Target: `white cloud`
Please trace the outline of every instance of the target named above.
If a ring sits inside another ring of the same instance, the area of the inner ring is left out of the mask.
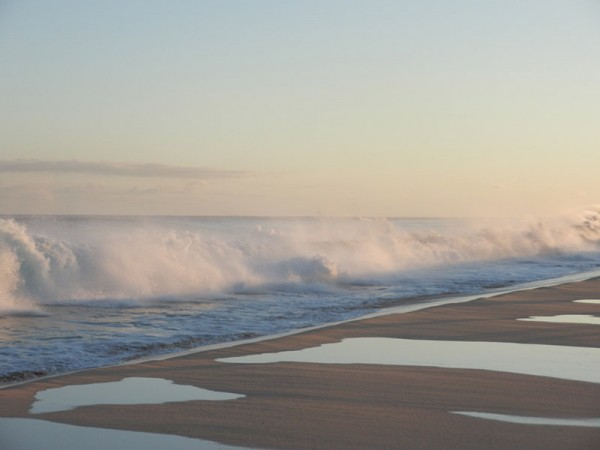
[[[204,214],[213,210],[211,198],[223,189],[227,192],[244,190],[239,184],[244,183],[256,173],[168,165],[150,164],[87,163],[76,161],[21,160],[0,160],[0,214],[193,214]]]
[[[211,199],[215,193],[209,193],[210,186],[202,181],[168,180],[135,183],[124,178],[122,182],[117,183],[107,182],[55,182],[46,180],[14,183],[0,181],[0,214],[203,214],[211,212],[206,210],[207,204],[211,206]]]

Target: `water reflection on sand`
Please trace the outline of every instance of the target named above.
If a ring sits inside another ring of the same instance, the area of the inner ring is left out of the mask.
[[[35,397],[36,399],[29,412],[35,414],[69,410],[82,406],[96,405],[156,404],[160,403],[189,401],[196,400],[231,400],[241,398],[245,395],[231,393],[212,391],[194,386],[174,384],[172,381],[160,378],[152,378],[130,377],[115,382],[99,383],[80,385],[70,385],[59,388],[53,388],[38,392]]]
[[[345,339],[340,342],[294,351],[288,351],[218,359],[218,361],[229,363],[262,364],[266,363],[289,362],[339,364],[371,364],[434,367],[461,369],[475,369],[559,378],[564,379],[600,383],[600,348],[577,347],[519,343],[422,340],[371,337]]]
[[[561,418],[541,417],[523,416],[500,414],[480,412],[462,411],[452,411],[453,414],[463,415],[470,417],[518,424],[533,425],[560,426],[589,427],[600,428],[600,418]]]
[[[0,442],[2,450],[47,450],[51,449],[70,450],[139,450],[158,449],[181,450],[239,450],[243,448],[220,444],[215,442],[172,435],[105,429],[68,425],[33,419],[7,418],[0,418]]]
[[[527,318],[520,318],[516,320],[525,321],[541,322],[554,323],[584,324],[596,325],[600,325],[600,318],[592,315],[577,315],[570,314],[566,315],[544,316],[531,316]]]
[[[596,304],[600,304],[600,299],[579,299],[581,300],[576,300],[573,302],[577,303]]]

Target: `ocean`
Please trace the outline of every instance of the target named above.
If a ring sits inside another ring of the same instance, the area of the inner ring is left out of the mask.
[[[37,377],[120,363],[138,358],[173,353],[206,345],[259,337],[362,316],[390,307],[419,302],[438,297],[477,294],[541,280],[598,271],[600,267],[600,207],[557,219],[529,219],[311,218],[21,216],[0,218],[0,383],[11,383]]]

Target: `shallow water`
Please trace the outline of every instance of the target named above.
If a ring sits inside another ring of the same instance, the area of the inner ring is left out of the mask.
[[[541,417],[523,416],[500,414],[481,412],[459,411],[451,411],[454,414],[462,415],[480,419],[491,420],[512,423],[530,425],[553,426],[586,427],[600,428],[600,418],[561,418]]]
[[[46,450],[50,449],[73,450],[139,450],[158,449],[181,450],[238,450],[246,448],[225,445],[209,441],[172,435],[105,429],[68,425],[33,419],[7,418],[0,418],[0,449],[5,450]]]
[[[217,359],[221,362],[241,364],[260,364],[284,362],[318,363],[325,364],[369,364],[438,367],[457,369],[471,369],[506,372],[519,374],[550,377],[570,380],[600,383],[600,348],[576,347],[534,344],[487,342],[418,340],[387,338],[349,338],[338,342],[300,350],[242,356]]]
[[[53,388],[38,392],[30,409],[30,414],[37,414],[75,409],[82,406],[103,405],[109,405],[158,404],[170,402],[183,402],[196,400],[211,401],[219,401],[232,400],[244,397],[244,395],[209,390],[188,385],[175,384],[170,380],[155,378],[129,377],[116,382],[98,383],[79,385],[70,385],[59,388]]]
[[[581,324],[600,325],[600,317],[589,315],[584,315],[564,314],[566,315],[544,316],[531,316],[528,318],[520,318],[516,320],[539,322],[556,323]]]
[[[477,222],[455,219],[312,219],[164,217],[29,217],[0,218],[0,384],[85,368],[102,366],[154,355],[173,353],[202,346],[274,334],[359,317],[393,306],[413,304],[432,297],[480,294],[498,288],[597,270],[600,266],[600,231],[578,220],[542,223],[538,221],[495,221]]]

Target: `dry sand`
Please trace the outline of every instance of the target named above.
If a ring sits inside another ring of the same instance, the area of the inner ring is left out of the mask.
[[[519,318],[568,314],[600,315],[600,306],[592,303],[574,303],[574,299],[600,299],[600,278],[586,281],[511,293],[464,303],[444,305],[404,314],[395,314],[356,321],[275,339],[196,353],[165,360],[91,370],[33,382],[0,390],[0,417],[17,417],[41,419],[68,424],[189,436],[235,445],[260,448],[301,449],[561,449],[600,450],[600,428],[515,424],[451,414],[450,411],[474,411],[523,416],[563,418],[600,418],[600,384],[491,371],[378,365],[285,363],[263,364],[234,364],[214,361],[218,358],[305,348],[353,337],[391,337],[412,339],[444,340],[531,343],[600,348],[600,327],[592,324],[552,323],[515,320]],[[211,390],[245,394],[244,398],[226,401],[193,401],[152,405],[110,405],[81,407],[74,410],[31,415],[28,411],[38,391],[67,385],[116,381],[125,377],[158,377]]]

